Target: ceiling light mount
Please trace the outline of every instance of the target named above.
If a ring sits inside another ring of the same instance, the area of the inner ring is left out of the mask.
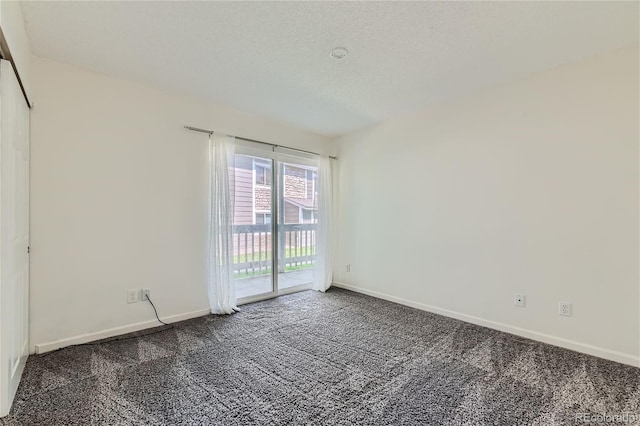
[[[337,60],[341,60],[345,58],[347,56],[348,52],[346,48],[342,47],[337,47],[333,49],[332,49],[330,53],[330,57]]]

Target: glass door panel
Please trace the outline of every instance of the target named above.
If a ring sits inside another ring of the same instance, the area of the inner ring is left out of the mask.
[[[315,262],[317,218],[317,168],[313,166],[290,161],[278,161],[278,175],[277,236],[277,287],[279,292],[285,292],[304,287],[309,287],[312,282],[313,269]]]
[[[235,160],[233,177],[234,183],[234,218],[233,233],[234,255],[234,274],[236,289],[236,295],[239,300],[248,299],[276,292],[273,279],[273,237],[273,225],[272,221],[273,213],[274,186],[273,159],[240,154],[235,154]]]

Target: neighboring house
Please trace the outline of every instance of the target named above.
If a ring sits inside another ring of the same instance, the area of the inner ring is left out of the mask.
[[[234,178],[235,182],[235,208],[234,225],[267,224],[271,223],[271,192],[272,178],[271,163],[255,158],[238,155],[236,159]],[[297,165],[283,164],[284,188],[284,206],[282,207],[284,216],[284,224],[317,223],[317,174],[315,169]]]

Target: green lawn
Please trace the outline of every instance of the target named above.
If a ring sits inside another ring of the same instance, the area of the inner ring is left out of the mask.
[[[258,252],[236,255],[233,260],[234,264],[241,263],[251,262],[256,261],[267,261],[271,260],[271,251],[267,251],[263,250],[262,252]],[[285,258],[289,258],[298,256],[315,255],[315,246],[311,247],[298,247],[297,249],[287,248],[285,250]]]
[[[271,268],[260,270],[257,269],[253,271],[251,269],[245,270],[244,269],[233,276],[240,279],[245,278],[260,276],[266,276],[271,274]],[[313,267],[313,264],[303,264],[301,265],[289,265],[285,267],[285,272],[290,272],[300,270],[309,269]]]
[[[234,264],[251,262],[266,261],[271,261],[271,252],[262,251],[262,252],[251,253],[234,256]],[[298,256],[315,255],[315,247],[298,247],[297,250],[290,248],[285,248],[285,258],[290,258]],[[260,270],[244,269],[235,275],[238,278],[244,278],[256,276],[271,275],[271,267]],[[289,265],[285,265],[285,272],[307,269],[312,268],[314,264],[308,263],[309,264]]]

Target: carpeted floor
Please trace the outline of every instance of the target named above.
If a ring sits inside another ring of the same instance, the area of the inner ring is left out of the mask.
[[[324,294],[309,291],[249,305],[233,316],[208,316],[179,323],[172,329],[135,339],[69,348],[46,355],[30,357],[10,416],[0,421],[1,425],[254,425],[419,425],[464,424],[518,425],[585,424],[576,420],[576,413],[607,414],[640,413],[640,370],[473,325],[339,289],[333,289]]]

